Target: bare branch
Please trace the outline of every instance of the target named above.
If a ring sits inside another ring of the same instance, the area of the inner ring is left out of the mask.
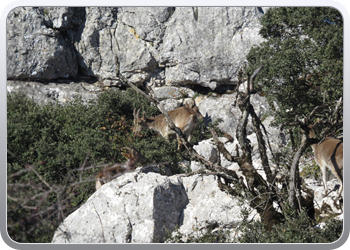
[[[251,82],[253,82],[253,81],[257,75],[264,67],[264,65],[262,65],[257,69],[256,69],[251,77]]]
[[[250,112],[252,119],[253,124],[255,133],[257,137],[259,151],[262,162],[262,165],[265,173],[269,182],[272,183],[275,177],[275,176],[272,175],[272,172],[269,165],[269,161],[267,156],[265,142],[263,135],[261,131],[260,126],[264,127],[260,120],[256,114],[252,105],[250,105]],[[273,155],[272,149],[271,151],[272,155]],[[266,134],[266,129],[265,132]]]
[[[308,138],[309,140],[308,135],[305,137],[303,137],[302,143],[297,151],[294,156],[291,165],[290,175],[289,186],[289,193],[288,200],[290,205],[295,209],[301,209],[299,200],[301,197],[301,186],[299,174],[299,162],[300,158],[305,151],[308,145],[309,145]]]
[[[248,93],[253,93],[254,91],[254,80],[255,78],[258,74],[264,67],[264,65],[261,66],[257,69],[256,69],[250,79],[250,81],[248,81]]]
[[[88,153],[85,158],[81,168],[81,170],[84,170],[85,166],[87,162],[88,156],[89,158],[89,153]],[[82,175],[83,171],[81,171],[81,172],[79,176],[79,180],[82,181]]]
[[[218,136],[214,128],[210,127],[209,130],[211,133],[213,137],[214,141],[217,146],[219,150],[227,160],[232,162],[236,162],[240,159],[239,158],[232,156],[227,150],[224,145],[218,138]]]
[[[158,99],[156,98],[154,98],[148,95],[142,91],[137,87],[133,84],[120,75],[120,78],[132,88],[137,92],[143,96],[147,99],[156,104],[157,106],[160,103]]]
[[[36,168],[32,166],[28,166],[29,169],[30,167],[33,171],[44,184],[48,187],[51,192],[52,190],[52,188],[44,179],[35,169]]]

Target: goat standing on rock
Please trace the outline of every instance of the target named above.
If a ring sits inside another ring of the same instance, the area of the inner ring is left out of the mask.
[[[128,159],[126,162],[122,163],[117,163],[112,166],[108,167],[106,167],[99,172],[96,177],[96,190],[98,190],[103,185],[115,178],[123,174],[123,173],[130,172],[134,170],[137,163],[144,163],[147,159],[140,153],[137,150],[130,147],[124,147],[123,149],[127,149],[127,153],[122,152],[122,155]]]
[[[140,132],[144,129],[151,129],[159,133],[167,140],[169,140],[169,136],[176,134],[178,142],[178,150],[180,150],[183,143],[182,142],[180,137],[172,130],[171,130],[162,114],[155,117],[146,117],[146,113],[144,111],[142,117],[139,117],[140,108],[137,112],[134,108],[134,129],[133,127],[134,132]],[[174,122],[175,126],[179,128],[187,137],[188,142],[190,142],[192,134],[197,123],[197,118],[199,115],[197,111],[192,108],[188,106],[184,106],[168,112],[168,113],[173,122]]]

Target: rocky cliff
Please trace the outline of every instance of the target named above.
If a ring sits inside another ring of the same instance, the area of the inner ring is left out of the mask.
[[[18,7],[11,11],[7,18],[7,92],[22,91],[36,100],[45,103],[53,101],[64,103],[78,94],[85,100],[91,99],[107,88],[122,89],[126,87],[120,76],[137,85],[150,85],[169,111],[183,104],[184,96],[194,97],[200,112],[213,120],[221,117],[220,129],[224,132],[234,135],[239,114],[238,109],[232,105],[233,98],[229,91],[236,87],[238,69],[245,64],[246,56],[251,47],[264,41],[259,34],[260,20],[267,8],[255,7],[136,7],[110,8],[102,7]],[[58,243],[110,242],[125,243],[164,242],[167,232],[179,227],[179,231],[185,235],[190,235],[195,227],[205,228],[213,224],[215,228],[235,227],[241,219],[239,212],[243,205],[240,201],[221,190],[217,177],[196,175],[188,177],[173,176],[169,177],[154,173],[144,173],[140,170],[122,176],[105,185],[91,196],[89,200],[65,220],[56,231],[53,242]],[[237,166],[219,158],[216,149],[210,141],[203,141],[194,149],[213,162],[221,160],[222,166],[237,170]],[[340,213],[339,209],[333,206],[332,195],[325,200],[321,196],[323,186],[310,180],[307,187],[317,191],[315,203],[319,209],[323,206],[333,213]],[[264,117],[263,122],[268,131],[272,148],[277,149],[287,143],[278,129],[271,126],[272,117]],[[269,107],[263,97],[257,95],[251,100],[260,119],[267,113]],[[253,156],[254,166],[263,174],[258,157]],[[225,144],[232,153],[235,149],[235,142]],[[199,163],[191,162],[191,169],[198,169],[202,167]],[[210,95],[196,96],[196,92],[214,92]],[[256,144],[256,137],[250,136],[252,145]],[[251,218],[256,217],[256,212],[252,211]],[[248,126],[248,134],[252,134],[252,129]]]
[[[245,63],[245,57],[251,46],[256,45],[263,41],[259,34],[260,25],[259,21],[266,9],[251,7],[185,7],[181,8],[169,7],[141,7],[119,8],[90,7],[84,8],[62,7],[18,7],[10,12],[7,19],[7,92],[24,91],[29,96],[42,102],[55,101],[64,102],[70,100],[79,93],[86,100],[92,99],[104,89],[123,87],[120,76],[127,78],[131,83],[153,86],[159,98],[166,99],[165,106],[172,110],[182,104],[181,93],[187,93],[190,97],[194,95],[193,89],[199,92],[213,91],[223,93],[227,90],[235,88],[237,81],[237,71]],[[203,114],[213,115],[213,120],[220,117],[225,120],[220,126],[226,133],[234,133],[235,119],[228,118],[237,116],[231,106],[231,96],[219,97],[199,98],[195,101]],[[261,106],[259,115],[263,113],[265,108]]]
[[[251,46],[258,44],[263,40],[258,34],[260,26],[259,21],[264,12],[263,8],[229,7],[225,8],[201,7],[141,7],[119,8],[90,7],[86,8],[60,7],[18,7],[11,11],[7,19],[7,75],[9,80],[41,81],[46,82],[68,80],[68,81],[85,79],[102,81],[106,86],[122,84],[119,78],[120,74],[134,83],[154,85],[199,85],[213,90],[221,85],[231,85],[237,83],[237,72]]]

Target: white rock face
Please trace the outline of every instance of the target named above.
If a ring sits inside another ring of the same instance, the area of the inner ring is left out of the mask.
[[[199,154],[206,158],[206,159],[211,161],[215,164],[218,160],[218,152],[217,148],[213,145],[213,140],[209,139],[210,140],[205,140],[198,143],[198,145],[194,145],[194,147],[193,147],[197,152]],[[191,169],[192,171],[196,171],[202,169],[206,168],[205,167],[199,163],[194,161],[191,161]]]
[[[194,175],[187,177],[181,177],[176,175],[168,177],[152,172],[142,173],[139,167],[135,172],[125,174],[106,184],[92,195],[80,208],[66,218],[55,232],[52,243],[159,243],[165,241],[167,234],[178,228],[178,232],[182,234],[183,240],[190,236],[199,236],[206,231],[207,227],[212,226],[216,229],[229,228],[232,238],[240,233],[236,228],[242,220],[241,210],[245,208],[250,211],[249,219],[260,220],[260,215],[245,202],[221,190],[218,183],[218,177],[213,175]],[[319,216],[339,215],[343,214],[336,191],[325,197],[322,183],[309,179],[305,179],[305,188],[315,195],[314,204],[316,212]],[[257,162],[253,162],[259,173],[265,178],[263,171]],[[335,179],[328,182],[330,188],[340,183]],[[228,166],[236,170],[238,175],[241,176],[238,166]]]
[[[305,183],[307,188],[312,190],[314,194],[314,206],[315,210],[318,210],[319,215],[322,217],[327,217],[334,214],[343,214],[342,206],[338,197],[338,190],[330,192],[336,185],[340,185],[341,184],[339,180],[332,175],[332,179],[328,181],[327,180],[328,191],[326,192],[330,193],[325,197],[326,193],[322,182],[323,181],[319,182],[312,179],[305,179]]]
[[[238,225],[242,220],[241,210],[244,208],[249,208],[249,206],[236,198],[220,190],[216,176],[205,176],[196,175],[182,179],[189,201],[189,203],[184,211],[183,223],[180,227],[178,231],[186,236],[200,236],[201,233],[205,233],[205,230],[200,230],[210,225],[214,225],[221,228],[225,227],[225,225]],[[249,219],[256,218],[256,219],[260,218],[255,209],[252,212]],[[194,232],[194,228],[198,228],[199,232]]]
[[[198,85],[214,89],[221,85],[231,85],[237,83],[237,69],[242,65],[251,46],[260,44],[264,40],[259,34],[260,20],[265,11],[258,7],[85,7],[76,8],[72,7],[18,7],[9,13],[7,20],[7,71],[9,79],[28,79],[49,81],[59,79],[70,79],[80,76],[96,77],[100,80],[109,80],[118,81],[121,74],[135,84],[141,84],[145,82],[150,85]]]
[[[54,243],[99,243],[103,242],[103,234],[105,239],[106,243],[140,243],[163,242],[166,235],[166,230],[172,231],[176,225],[180,224],[181,215],[183,211],[188,203],[188,199],[182,183],[175,178],[170,178],[154,173],[147,174],[134,172],[125,174],[105,185],[93,194],[83,206],[67,217],[57,230],[52,241]]]
[[[196,175],[188,177],[180,177],[174,176],[168,177],[153,173],[144,174],[138,171],[125,174],[106,184],[92,195],[85,204],[66,218],[57,230],[51,243],[99,243],[104,242],[103,237],[107,243],[151,243],[164,242],[167,231],[171,232],[179,225],[179,231],[187,235],[192,233],[195,227],[203,227],[215,223],[219,226],[237,223],[242,219],[240,212],[244,205],[237,199],[220,190],[218,184],[217,177]]]

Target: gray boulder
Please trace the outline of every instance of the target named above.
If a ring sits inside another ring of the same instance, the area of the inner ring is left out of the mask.
[[[51,243],[157,243],[164,242],[166,235],[174,231],[177,226],[179,231],[185,238],[193,234],[195,228],[199,228],[201,233],[205,233],[207,227],[214,224],[218,229],[229,225],[234,228],[243,218],[240,212],[243,207],[251,210],[251,218],[260,219],[256,211],[251,209],[242,202],[219,188],[217,177],[196,175],[188,177],[173,176],[169,177],[150,172],[146,174],[138,169],[134,172],[125,174],[104,185],[91,196],[81,207],[66,218],[57,229]]]
[[[60,31],[61,26],[65,29],[71,27],[73,21],[71,21],[72,13],[69,8],[56,8],[51,10],[56,13],[52,21],[48,13],[52,11],[44,8],[24,7],[17,7],[9,13],[7,20],[7,75],[8,79],[25,79],[44,80],[48,81],[54,79],[71,79],[77,77],[78,69],[75,50],[67,37],[67,33]]]
[[[43,104],[53,103],[57,102],[57,103],[61,104],[72,101],[79,95],[82,99],[85,104],[90,100],[96,99],[98,95],[104,89],[100,86],[95,84],[91,84],[83,82],[75,83],[74,82],[68,83],[53,83],[43,84],[38,82],[30,81],[7,81],[7,93],[14,93],[19,92],[24,94],[38,103]]]
[[[84,8],[64,7],[19,7],[10,12],[7,19],[7,37],[8,41],[7,52],[8,79],[28,79],[47,81],[58,79],[73,79],[79,77],[88,77],[99,80],[113,81],[122,84],[119,76],[122,75],[135,84],[164,85],[199,85],[213,89],[221,85],[231,85],[237,82],[237,71],[244,61],[250,47],[263,41],[258,33],[263,12],[261,8],[249,7],[175,7],[88,7]]]
[[[91,196],[86,203],[73,213],[66,218],[58,228],[53,238],[52,243],[101,243],[105,241],[107,243],[149,243],[164,242],[166,233],[182,223],[182,213],[189,201],[182,183],[176,178],[170,178],[154,173],[142,173],[134,172],[125,174],[114,180],[104,185]]]
[[[246,202],[237,198],[220,189],[218,176],[212,175],[202,175],[198,174],[186,177],[182,175],[166,176],[143,170],[139,168],[134,172],[125,174],[104,185],[97,191],[77,210],[68,216],[61,224],[55,233],[51,243],[159,243],[164,242],[171,231],[173,236],[179,234],[184,241],[190,237],[199,237],[209,231],[216,231],[221,229],[229,230],[230,238],[233,239],[240,234],[239,228],[243,218],[241,212],[243,208],[250,212],[247,220],[261,220],[260,216],[255,209],[248,206]],[[321,216],[331,216],[335,214],[342,214],[341,207],[333,192],[326,198],[322,192],[323,187],[314,180],[306,179],[304,188],[313,194],[316,211]],[[262,168],[257,171],[264,176]],[[331,180],[334,185],[338,180]]]
[[[198,84],[213,89],[222,84],[236,84],[238,70],[245,60],[245,57],[252,45],[260,44],[264,39],[258,34],[260,27],[259,20],[263,14],[256,7],[221,7],[217,8],[209,7],[183,7],[177,8],[167,24],[167,28],[161,45],[160,58],[160,64],[167,66],[165,70],[166,80],[166,84],[173,85]]]
[[[218,177],[211,175],[207,176],[196,175],[184,178],[183,177],[183,182],[189,201],[189,203],[183,211],[183,222],[175,233],[180,233],[183,235],[182,240],[186,241],[189,236],[199,237],[211,230],[226,229],[230,230],[230,237],[233,238],[237,235],[237,229],[242,221],[243,220],[242,209],[247,209],[250,213],[248,220],[260,220],[260,217],[256,210],[249,207],[247,203],[221,190],[218,184]]]

